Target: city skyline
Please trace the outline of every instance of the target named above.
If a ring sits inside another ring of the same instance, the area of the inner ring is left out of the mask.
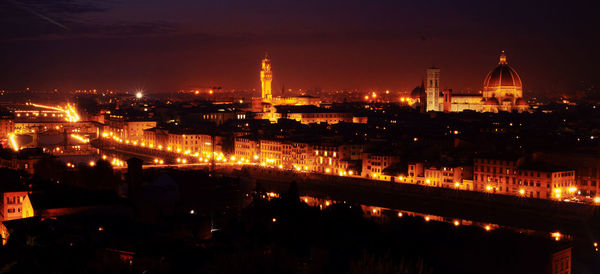
[[[67,90],[91,88],[128,90],[143,89],[152,92],[174,91],[189,86],[221,86],[227,89],[259,90],[260,84],[256,75],[261,56],[267,51],[273,59],[273,90],[278,91],[283,86],[293,89],[383,89],[411,91],[424,77],[424,69],[433,65],[441,68],[441,87],[468,92],[476,92],[482,89],[482,79],[493,66],[500,50],[505,50],[511,57],[512,63],[524,79],[524,95],[529,96],[532,92],[552,95],[577,91],[580,81],[593,83],[598,70],[594,65],[600,56],[592,47],[597,38],[585,34],[593,30],[589,9],[552,2],[542,6],[510,2],[494,3],[490,5],[459,3],[452,5],[440,2],[424,4],[374,3],[331,3],[324,8],[315,2],[291,3],[275,3],[261,2],[250,5],[236,1],[219,4],[165,5],[155,2],[101,3],[85,1],[63,2],[10,1],[2,4],[2,20],[0,48],[6,53],[0,64],[5,68],[0,80],[3,89],[55,89]]]
[[[547,273],[559,274],[600,273],[600,71],[595,6],[550,0],[540,3],[509,0],[496,1],[292,0],[231,0],[209,1],[179,0],[5,0],[0,3],[0,267],[7,273],[446,273]]]

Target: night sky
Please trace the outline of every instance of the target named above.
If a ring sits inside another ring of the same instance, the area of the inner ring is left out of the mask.
[[[274,90],[280,90],[283,83],[286,88],[359,89],[409,90],[419,84],[427,67],[434,65],[441,68],[441,86],[458,91],[480,91],[485,74],[496,65],[501,50],[506,50],[509,62],[521,76],[527,93],[564,93],[574,91],[581,81],[593,82],[598,80],[600,58],[597,11],[596,7],[564,1],[441,1],[407,1],[299,0],[295,1],[237,0],[174,0],[166,1],[136,0],[88,1],[78,0],[0,0],[0,89],[21,89],[28,87],[39,89],[106,89],[129,90],[141,88],[149,92],[171,91],[189,87],[221,86],[225,88],[250,89],[259,87],[259,62],[266,51],[271,56],[274,70]]]

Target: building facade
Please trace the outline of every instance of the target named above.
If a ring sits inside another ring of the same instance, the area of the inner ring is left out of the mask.
[[[8,137],[8,135],[14,132],[15,128],[13,115],[9,114],[5,114],[7,115],[1,115],[0,118],[0,142],[6,141]]]
[[[34,216],[34,213],[32,205],[28,197],[28,191],[5,191],[1,195],[2,199],[0,202],[0,221],[5,221],[26,218]]]
[[[390,180],[390,176],[383,174],[384,170],[394,164],[400,161],[400,157],[395,155],[382,153],[368,153],[366,152],[362,154],[362,171],[361,175],[366,178],[386,180]]]
[[[524,164],[518,159],[475,158],[474,163],[474,183],[476,191],[543,199],[563,199],[575,195],[577,188],[575,181],[575,171],[564,168],[560,168],[543,165],[536,165]]]

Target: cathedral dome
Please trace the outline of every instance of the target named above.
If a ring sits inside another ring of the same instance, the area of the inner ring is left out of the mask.
[[[489,72],[485,78],[483,87],[484,91],[484,97],[503,97],[507,96],[522,97],[522,84],[521,79],[517,73],[512,67],[508,65],[505,53],[502,51],[498,65],[494,69]]]
[[[507,64],[506,55],[502,52],[498,66],[488,73],[484,81],[484,88],[495,88],[501,86],[522,88],[522,83],[520,78],[516,71],[512,67]]]

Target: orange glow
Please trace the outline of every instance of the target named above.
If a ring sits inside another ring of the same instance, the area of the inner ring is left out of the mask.
[[[561,241],[560,240],[562,236],[560,232],[555,232],[550,235],[557,241]]]
[[[10,143],[11,148],[15,151],[18,151],[19,149],[18,145],[16,141],[16,137],[14,133],[10,133],[8,136]]]
[[[90,141],[90,139],[88,138],[86,138],[80,135],[75,134],[71,134],[70,136],[75,139],[80,141],[84,143],[89,143]]]

